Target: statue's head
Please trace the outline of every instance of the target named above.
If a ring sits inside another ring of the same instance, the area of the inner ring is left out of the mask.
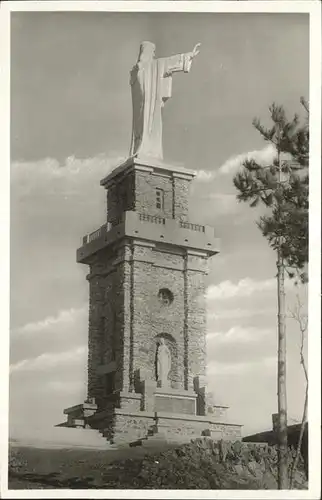
[[[164,338],[160,338],[158,343],[160,344],[158,345],[165,345],[165,343]]]
[[[138,61],[143,62],[148,61],[154,58],[155,54],[156,46],[151,42],[147,41],[143,41],[140,46],[140,49]]]

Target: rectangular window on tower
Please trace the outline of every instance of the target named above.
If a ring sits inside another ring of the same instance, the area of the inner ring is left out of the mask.
[[[164,191],[161,189],[157,188],[156,191],[156,208],[162,210],[164,210]]]

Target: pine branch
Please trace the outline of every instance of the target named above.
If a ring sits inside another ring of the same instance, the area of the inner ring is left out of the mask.
[[[273,125],[269,128],[264,127],[258,118],[253,119],[253,124],[265,140],[275,145],[277,151],[277,155],[269,166],[261,165],[253,159],[246,160],[243,164],[243,170],[234,177],[233,182],[238,192],[237,199],[241,202],[248,202],[251,207],[256,207],[262,204],[266,207],[271,209],[271,217],[261,217],[257,225],[272,248],[276,250],[281,246],[282,256],[288,266],[292,268],[297,266],[299,270],[303,270],[308,258],[308,209],[309,179],[307,170],[309,154],[309,132],[307,124],[301,125],[297,114],[288,122],[284,108],[273,103],[270,109]],[[280,152],[286,152],[292,156],[294,160],[281,160]],[[303,274],[303,279],[307,280],[307,275]],[[281,180],[280,175],[288,177]],[[306,110],[308,108],[303,100]]]

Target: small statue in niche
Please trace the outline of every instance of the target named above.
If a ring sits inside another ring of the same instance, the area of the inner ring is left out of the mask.
[[[164,339],[162,337],[158,343],[157,351],[156,356],[156,373],[157,381],[161,387],[169,387],[169,382],[168,377],[171,367],[171,354],[169,349],[165,343]]]

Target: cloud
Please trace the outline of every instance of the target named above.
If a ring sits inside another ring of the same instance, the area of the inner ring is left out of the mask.
[[[79,346],[78,348],[69,350],[64,352],[44,353],[34,358],[22,360],[10,366],[10,373],[25,371],[41,371],[45,370],[67,363],[77,363],[81,362],[86,361],[87,346]]]
[[[58,160],[51,158],[45,158],[37,161],[31,162],[20,161],[12,162],[11,167],[11,181],[14,182],[20,178],[30,179],[30,174],[35,174],[35,177],[45,176],[55,178],[64,178],[82,174],[86,175],[94,171],[108,172],[117,166],[122,161],[125,159],[122,155],[118,154],[107,156],[102,154],[95,157],[83,158],[83,159],[72,156],[66,158],[64,163],[57,162]]]
[[[273,375],[276,371],[276,366],[277,362],[276,357],[270,356],[259,360],[251,362],[245,362],[223,363],[219,361],[209,363],[207,369],[208,376],[219,375],[242,375],[246,373],[255,372],[260,372],[261,377],[265,372]]]
[[[211,341],[223,343],[244,343],[253,342],[264,341],[266,337],[272,333],[270,329],[261,329],[253,327],[247,327],[235,326],[226,331],[214,332],[210,332],[207,336],[207,342]]]
[[[62,324],[71,325],[77,321],[84,318],[85,319],[88,312],[88,308],[86,304],[81,308],[72,308],[67,310],[63,310],[59,312],[56,316],[49,316],[42,320],[35,322],[28,323],[21,327],[12,330],[12,333],[21,335],[26,334],[26,335],[36,333],[42,332],[51,328],[52,327],[56,327]]]
[[[61,163],[52,158],[45,158],[37,161],[31,162],[18,161],[11,164],[11,178],[12,194],[14,198],[19,197],[27,197],[36,194],[40,195],[43,194],[53,196],[63,196],[80,195],[97,188],[101,179],[107,175],[125,159],[120,154],[110,155],[111,156],[101,155],[94,157],[81,159],[71,156]]]
[[[234,174],[241,168],[244,161],[248,160],[253,159],[261,165],[265,166],[271,164],[273,160],[276,155],[276,148],[271,144],[270,144],[262,148],[264,149],[240,153],[240,154],[232,156],[221,165],[217,170],[213,171],[197,170],[196,180],[202,182],[207,182],[211,181],[219,176],[223,176],[229,174]]]
[[[213,170],[201,170],[197,171],[197,181],[194,187],[194,198],[192,201],[192,211],[199,214],[206,220],[209,225],[216,223],[217,228],[220,223],[227,227],[227,223],[231,226],[249,226],[250,218],[256,219],[258,215],[263,213],[263,207],[260,205],[253,210],[251,216],[248,204],[240,203],[237,199],[237,192],[232,180],[233,175],[239,170],[245,160],[252,158],[262,165],[271,164],[275,154],[274,146],[268,145],[262,149],[243,153],[233,156],[223,163],[220,167]],[[218,216],[220,216],[221,221],[218,221]],[[213,219],[216,215],[216,221]]]
[[[264,291],[269,290],[273,290],[276,286],[276,279],[270,279],[262,281],[255,281],[250,278],[244,278],[235,284],[228,280],[224,281],[217,285],[210,285],[207,290],[207,300],[220,299],[224,300],[236,297],[246,297],[251,295],[256,292]]]
[[[210,181],[216,176],[216,172],[201,170],[199,170],[195,172],[197,173],[197,174],[195,178],[198,181],[202,182],[206,182]]]
[[[213,312],[209,312],[207,316],[209,321],[210,320],[234,319],[239,318],[251,318],[255,316],[262,315],[260,316],[272,314],[275,310],[270,308],[260,309],[247,309],[237,308],[235,309],[229,309]]]
[[[263,166],[268,165],[271,163],[276,155],[276,148],[271,144],[270,144],[260,150],[256,150],[244,153],[234,156],[230,158],[218,169],[218,173],[221,175],[233,174],[239,170],[242,165],[244,161],[248,160],[253,159],[258,163]]]
[[[81,159],[71,157],[61,162],[51,159],[44,159],[37,162],[14,162],[11,166],[10,256],[11,264],[11,322],[13,328],[35,321],[41,310],[44,317],[53,315],[52,311],[57,311],[71,307],[82,305],[87,294],[87,287],[84,273],[86,268],[76,264],[75,254],[77,247],[81,245],[83,235],[91,232],[106,222],[106,191],[100,184],[100,180],[104,177],[117,165],[118,156],[103,156]]]
[[[256,281],[250,278],[244,278],[239,281],[235,284],[228,280],[224,281],[217,285],[210,285],[207,290],[206,295],[207,300],[224,300],[233,298],[238,297],[249,297],[255,293],[276,290],[277,284],[275,278],[260,281]],[[285,280],[285,287],[290,287],[291,284],[289,280]]]
[[[219,213],[230,214],[240,212],[240,205],[237,199],[235,194],[227,193],[211,193],[203,198],[210,200],[214,203],[214,209],[217,215]]]

